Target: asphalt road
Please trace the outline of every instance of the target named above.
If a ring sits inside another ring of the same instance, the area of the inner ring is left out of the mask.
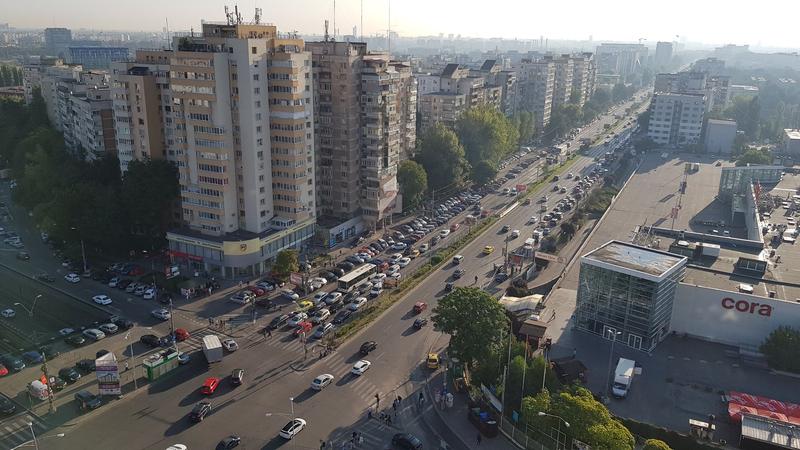
[[[448,338],[428,327],[416,332],[411,325],[415,317],[410,310],[416,301],[427,301],[432,308],[455,268],[451,263],[431,275],[359,335],[344,344],[333,354],[306,367],[303,344],[281,331],[266,340],[256,335],[239,341],[241,348],[209,368],[201,354],[196,354],[191,363],[176,370],[164,380],[149,386],[112,407],[104,407],[88,415],[78,426],[68,428],[64,437],[48,440],[48,448],[80,449],[90,442],[96,447],[124,449],[165,448],[174,443],[184,443],[190,448],[208,448],[230,433],[240,434],[246,442],[246,448],[319,448],[319,441],[357,429],[369,428],[363,423],[367,409],[375,407],[375,394],[379,395],[382,410],[397,394],[407,398],[418,390],[429,372],[422,364],[427,352],[445,349]],[[533,193],[531,206],[518,206],[460,253],[466,257],[461,265],[467,272],[457,285],[470,285],[477,274],[481,284],[492,286],[489,277],[493,263],[501,259],[506,236],[498,232],[503,225],[522,230],[522,236],[508,246],[511,251],[533,231],[526,223],[531,215],[540,215],[536,201],[543,193]],[[118,311],[148,327],[166,334],[167,326],[148,317],[152,303],[85,280],[67,288],[80,296],[107,292],[116,300],[110,313]],[[201,398],[198,389],[206,376],[223,377],[221,386],[211,399],[214,409],[202,424],[191,425],[186,415]],[[359,378],[349,374],[352,364],[359,359],[358,348],[366,340],[378,341],[378,349],[365,358],[372,362],[372,368]],[[288,445],[276,433],[292,415],[307,419],[309,427]],[[32,229],[29,236],[22,235],[35,261],[41,257],[43,268],[53,274],[63,268],[44,262],[49,259],[35,248],[38,234]],[[323,372],[337,377],[325,391],[315,393],[308,388],[312,379]],[[569,171],[578,174],[594,163],[591,157],[604,151],[597,147],[589,157],[579,157]],[[230,387],[228,377],[233,368],[244,368],[246,373],[244,386]],[[603,121],[585,127],[572,143],[583,137],[592,138],[603,131]],[[185,318],[176,313],[176,325],[196,330],[200,322],[188,312]],[[480,203],[491,209],[514,200],[491,194]],[[532,166],[519,177],[504,184],[510,187],[535,176],[536,167]],[[541,188],[549,193],[551,208],[564,194],[551,194],[552,182]],[[388,427],[374,442],[373,448],[380,448],[378,441],[391,435],[392,429]],[[482,256],[484,245],[494,245],[496,249],[492,255]],[[428,444],[437,442],[431,433],[421,436]],[[194,339],[187,346],[197,348],[199,343]],[[625,110],[622,106],[609,114]],[[467,232],[464,225],[458,233]]]

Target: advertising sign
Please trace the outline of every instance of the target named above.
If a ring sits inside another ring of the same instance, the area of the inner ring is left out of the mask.
[[[301,273],[293,272],[290,275],[290,282],[295,285],[297,286],[301,286],[302,284],[302,279],[303,277]]]
[[[527,185],[525,184],[517,184],[516,186],[516,190],[519,192],[525,192],[527,189]]]
[[[121,395],[121,389],[118,366],[116,358],[113,353],[108,353],[96,359],[95,363],[96,367],[96,374],[98,382],[99,395]]]
[[[179,265],[168,265],[166,266],[165,267],[164,272],[166,279],[170,279],[180,275]]]

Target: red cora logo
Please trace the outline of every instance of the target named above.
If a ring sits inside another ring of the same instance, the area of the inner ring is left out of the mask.
[[[723,308],[728,309],[734,309],[739,312],[746,313],[755,314],[770,317],[773,309],[771,305],[752,302],[745,300],[737,300],[727,297],[722,299],[721,303]]]

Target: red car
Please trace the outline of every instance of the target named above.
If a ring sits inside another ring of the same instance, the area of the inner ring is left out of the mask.
[[[181,328],[179,328],[174,331],[176,341],[180,342],[184,341],[190,337],[190,333],[185,329]]]
[[[8,370],[4,365],[0,364],[0,376],[4,376],[8,375],[9,371]]]
[[[248,290],[258,297],[262,296],[266,294],[265,290],[255,286],[254,286],[247,287],[247,291]]]
[[[142,267],[138,266],[133,266],[129,271],[127,275],[130,276],[139,276],[144,275],[144,271]]]
[[[419,314],[423,312],[423,311],[427,309],[427,304],[423,302],[418,302],[414,304],[413,310],[415,314]]]
[[[298,325],[294,332],[295,336],[299,337],[304,334],[307,338],[309,336],[313,327],[313,323],[306,321],[301,321]]]
[[[200,389],[201,394],[208,395],[213,394],[219,385],[220,381],[220,378],[213,377],[209,377],[204,382]]]

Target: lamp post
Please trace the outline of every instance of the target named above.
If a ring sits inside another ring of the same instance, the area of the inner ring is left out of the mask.
[[[138,390],[136,374],[135,372],[136,368],[135,360],[135,356],[133,352],[133,339],[129,343],[129,357],[132,361],[133,369],[132,367],[133,372],[132,377],[133,375],[134,389]],[[123,339],[127,340],[129,339],[132,331],[128,331]]]
[[[47,436],[37,439],[34,434],[33,439],[29,440],[10,449],[11,450],[15,450],[27,446],[33,442],[38,450],[38,442],[44,440],[51,438],[60,438],[65,436],[65,433],[60,433],[51,436]],[[28,424],[31,429],[33,434],[33,432],[32,423],[29,422]]]
[[[289,397],[290,402],[291,414],[293,418],[294,416],[294,397]]]
[[[609,397],[609,392],[610,380],[611,368],[613,357],[613,353],[614,345],[617,337],[623,333],[609,328],[609,330],[611,337],[611,343],[609,357],[607,372],[607,378],[605,386],[605,393],[606,401]]]
[[[74,231],[78,232],[80,241],[82,258],[83,262],[83,269],[85,273],[88,268],[87,265],[85,250],[84,242],[77,227],[71,227],[70,229]]]
[[[33,303],[30,309],[27,308],[24,304],[17,302],[16,302],[12,305],[21,307],[28,312],[28,313],[30,317],[33,317],[36,304],[36,302],[44,295],[40,294],[37,294],[34,298]]]
[[[566,435],[564,441],[564,447],[559,447],[560,443],[560,438],[562,433],[561,430],[561,422],[563,422],[568,429],[570,425],[566,420],[561,417],[557,415],[549,414],[541,411],[536,414],[539,416],[546,416],[553,417],[559,419],[558,433],[557,437],[556,448],[566,448]]]

